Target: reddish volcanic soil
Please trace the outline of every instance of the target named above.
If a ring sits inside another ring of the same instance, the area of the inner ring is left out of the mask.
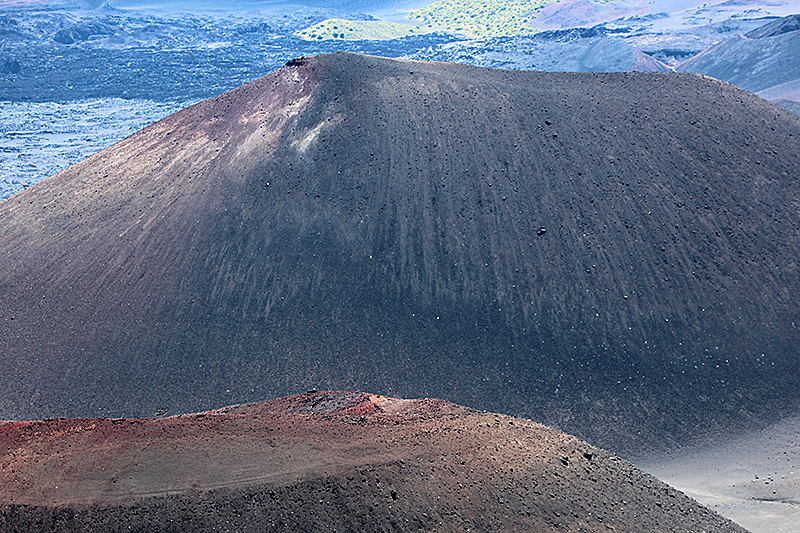
[[[566,434],[526,420],[475,411],[439,400],[401,400],[361,393],[311,392],[298,396],[183,416],[155,419],[69,419],[5,423],[0,428],[0,531],[211,531],[419,531],[744,531],[740,528],[617,457]]]

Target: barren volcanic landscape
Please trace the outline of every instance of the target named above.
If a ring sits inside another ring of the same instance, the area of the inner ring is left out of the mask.
[[[669,447],[721,432],[756,426],[797,412],[800,307],[798,181],[800,174],[800,118],[741,89],[700,75],[673,73],[549,73],[500,71],[452,64],[403,61],[342,53],[290,61],[286,67],[235,90],[182,111],[0,203],[0,377],[0,419],[19,420],[53,417],[136,417],[201,411],[313,389],[371,390],[402,397],[438,397],[474,408],[523,416],[555,426],[621,454]]]
[[[739,532],[745,531],[615,456],[568,435],[526,420],[471,410],[439,400],[401,400],[361,393],[311,392],[300,396],[163,419],[68,419],[0,425],[0,530],[7,531],[266,531],[618,531],[639,532],[672,531]]]

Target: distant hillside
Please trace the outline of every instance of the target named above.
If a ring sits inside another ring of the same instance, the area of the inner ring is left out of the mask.
[[[800,101],[794,100],[776,100],[774,103],[788,110],[800,115]]]
[[[475,38],[480,38],[523,35],[528,35],[538,32],[529,23],[535,16],[537,11],[554,2],[555,0],[438,0],[411,12],[408,16],[409,19],[416,20],[430,27],[456,32]]]
[[[787,33],[794,32],[800,30],[800,14],[780,18],[752,31],[748,32],[745,36],[752,39],[760,39],[769,37],[773,37]]]
[[[728,82],[773,100],[780,99],[796,100],[797,95],[786,91],[787,87],[800,85],[800,14],[773,21],[758,29],[751,31],[745,36],[739,36],[728,39],[710,48],[680,65],[679,71],[705,74]]]
[[[671,69],[667,65],[639,51],[625,41],[597,28],[579,29],[542,32],[536,35],[525,37],[512,37],[444,43],[434,47],[426,47],[407,56],[413,59],[456,62],[486,67],[525,70],[580,72],[615,72],[638,71],[665,72]]]

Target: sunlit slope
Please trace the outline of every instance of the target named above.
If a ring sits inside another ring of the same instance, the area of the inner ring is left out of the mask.
[[[339,39],[344,40],[368,40],[393,39],[416,35],[420,35],[433,32],[432,29],[414,25],[380,21],[359,21],[334,18],[325,20],[303,30],[296,32],[295,35],[307,40]]]
[[[430,27],[451,31],[473,37],[483,38],[505,36],[528,35],[538,32],[527,23],[536,16],[537,11],[555,2],[555,0],[439,0],[412,12],[408,15],[408,19],[414,19]],[[597,3],[606,3],[614,0],[606,0]]]
[[[439,31],[446,31],[476,38],[529,35],[536,33],[541,30],[534,29],[529,23],[541,9],[556,2],[556,0],[439,0],[411,12],[406,17],[420,26],[416,26],[378,21],[358,21],[339,19],[328,19],[294,34],[309,40],[338,39],[354,40],[361,39],[388,39]],[[602,0],[596,3],[608,3],[616,0]]]

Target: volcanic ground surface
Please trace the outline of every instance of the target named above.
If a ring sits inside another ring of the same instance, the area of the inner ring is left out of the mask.
[[[0,529],[4,531],[253,531],[616,531],[639,532],[668,531],[744,532],[741,528],[615,456],[571,436],[527,420],[476,411],[438,400],[401,400],[361,393],[311,392],[299,396],[202,413],[157,419],[66,419],[0,424]]]
[[[521,415],[559,427],[619,453],[642,452],[759,424],[796,412],[800,382],[800,311],[798,179],[800,172],[800,118],[734,86],[697,75],[676,73],[549,73],[500,71],[453,64],[403,61],[342,53],[290,61],[284,68],[233,91],[178,112],[119,143],[0,203],[0,418],[20,420],[70,416],[150,416],[158,411],[184,414],[311,389],[379,390],[403,397],[435,396],[485,410]]]

